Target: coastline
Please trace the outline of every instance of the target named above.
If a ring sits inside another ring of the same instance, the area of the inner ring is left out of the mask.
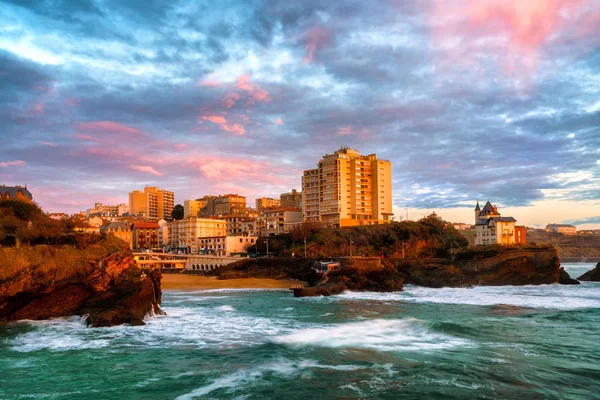
[[[174,290],[198,290],[221,289],[278,289],[288,289],[293,285],[301,284],[306,286],[306,282],[288,279],[276,280],[278,279],[252,278],[230,279],[223,280],[216,277],[190,274],[163,274],[162,277],[161,287],[163,291]]]

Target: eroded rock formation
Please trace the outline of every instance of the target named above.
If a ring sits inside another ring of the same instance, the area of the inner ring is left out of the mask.
[[[0,250],[0,261],[2,265],[0,272],[0,320],[8,321],[23,319],[36,320],[73,315],[86,316],[86,322],[91,326],[109,326],[126,323],[137,325],[144,324],[143,319],[148,313],[160,313],[161,291],[160,287],[161,275],[160,270],[142,268],[134,263],[133,256],[127,245],[117,238],[108,237],[102,242],[88,246],[84,249],[75,249],[70,246],[55,247],[43,246],[16,248],[8,248]]]

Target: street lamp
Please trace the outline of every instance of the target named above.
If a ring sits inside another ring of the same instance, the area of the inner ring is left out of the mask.
[[[304,258],[307,258],[307,240],[305,236],[304,241]]]

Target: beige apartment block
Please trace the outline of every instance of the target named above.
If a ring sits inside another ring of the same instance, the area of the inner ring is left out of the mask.
[[[302,204],[303,194],[302,192],[298,192],[293,188],[292,192],[280,194],[280,207],[285,208],[292,207],[302,209]]]
[[[143,192],[136,190],[129,193],[129,207],[131,215],[139,216],[143,216],[147,218],[159,220],[159,219],[172,220],[171,214],[174,207],[174,193],[157,187],[146,186]]]
[[[227,221],[219,219],[192,217],[181,219],[168,223],[169,240],[172,248],[187,248],[188,253],[198,253],[197,239],[201,238],[223,236],[227,236]]]
[[[252,252],[258,238],[257,237],[243,236],[216,236],[218,237],[201,238],[197,240],[198,242],[197,246],[200,254],[204,254],[218,256],[230,256],[236,253],[241,253]]]
[[[194,200],[184,200],[184,218],[195,217],[199,216],[200,211],[205,207],[207,203],[207,199],[198,199]]]
[[[303,223],[303,214],[301,210],[293,207],[289,207],[287,208],[280,208],[265,210],[263,214],[264,227],[262,227],[260,234],[262,236],[268,236],[289,233],[294,227]]]
[[[216,196],[208,195],[196,200],[197,205],[200,209],[198,216],[205,218],[214,216],[219,217],[225,215],[245,215],[246,211],[246,197],[235,194],[223,194],[225,195]],[[192,206],[190,203],[190,212],[192,212]],[[184,213],[185,211],[185,203],[184,205]]]
[[[256,204],[256,208],[259,212],[262,210],[271,208],[280,207],[280,199],[270,198],[266,197],[262,197],[255,200]]]
[[[303,194],[303,209],[305,222],[318,222],[337,227],[390,223],[392,214],[392,170],[390,161],[377,159],[376,154],[362,156],[358,152],[347,147],[343,147],[331,155],[327,154],[318,162],[318,168],[304,171],[302,182]]]
[[[90,208],[86,210],[86,214],[88,218],[92,216],[111,217],[120,217],[125,213],[129,212],[129,208],[126,204],[110,205],[104,205],[101,203],[95,203],[94,208]]]
[[[244,215],[246,208],[246,197],[235,194],[226,194],[216,197],[214,200],[214,213],[216,216],[225,215]]]

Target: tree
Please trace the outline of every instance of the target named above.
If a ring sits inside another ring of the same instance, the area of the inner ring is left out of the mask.
[[[184,207],[180,204],[178,204],[174,206],[174,207],[171,214],[173,220],[180,220],[184,218]]]

